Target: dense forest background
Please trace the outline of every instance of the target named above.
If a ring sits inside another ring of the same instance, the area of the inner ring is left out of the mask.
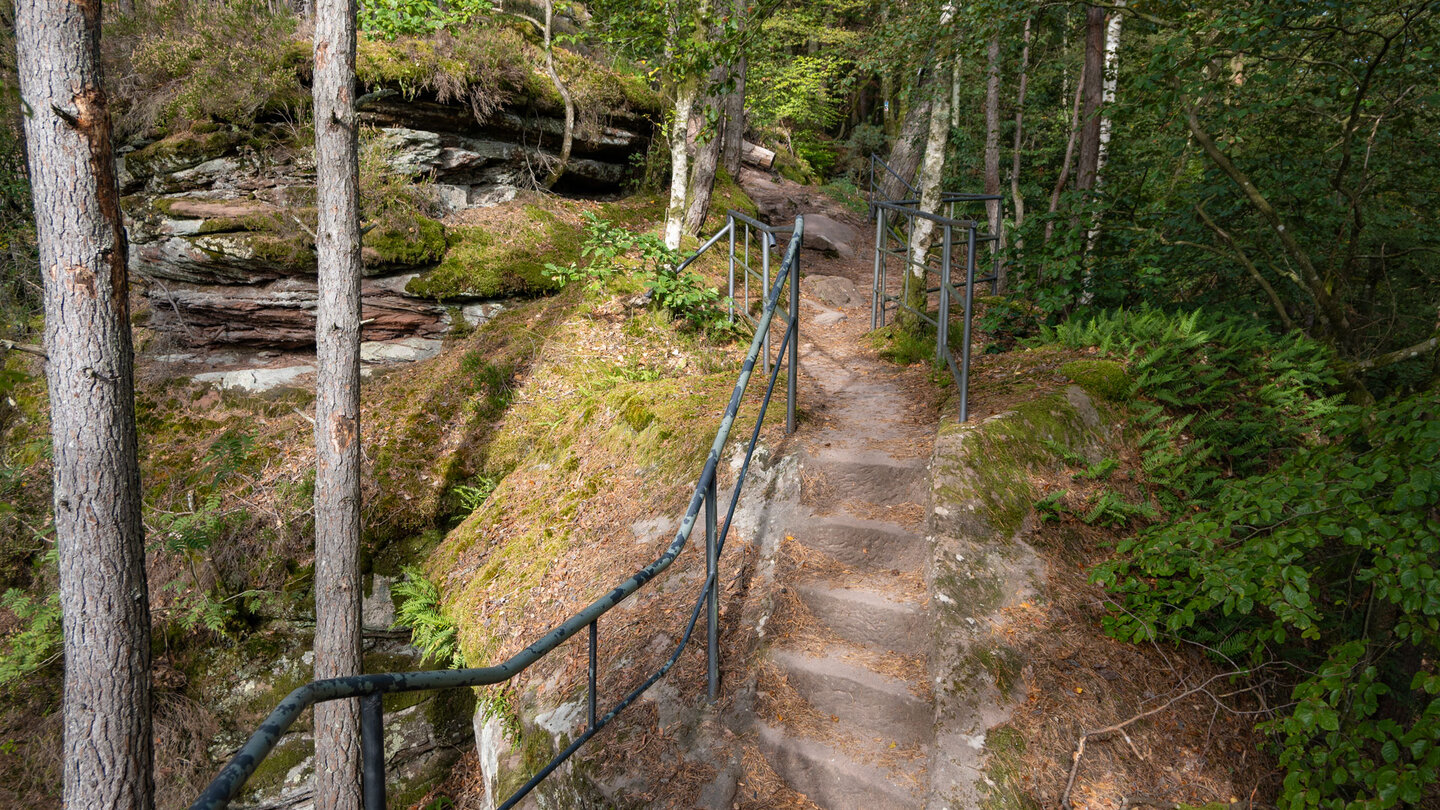
[[[1111,596],[1105,626],[1126,641],[1198,646],[1266,699],[1258,721],[1280,774],[1268,789],[1280,807],[1388,808],[1437,802],[1440,751],[1440,309],[1440,3],[1429,0],[1054,3],[782,0],[729,4],[690,0],[597,0],[591,3],[362,2],[358,77],[364,87],[469,103],[479,118],[517,100],[565,111],[577,127],[597,129],[620,106],[647,110],[661,130],[630,180],[638,194],[674,187],[673,168],[693,127],[697,154],[740,96],[744,137],[777,151],[776,172],[863,206],[875,153],[915,178],[927,147],[941,150],[943,189],[1006,194],[1005,289],[986,302],[984,327],[997,351],[1049,342],[1121,359],[1129,369],[1116,395],[1128,404],[1149,501],[1125,517],[1115,556],[1093,574]],[[307,10],[256,0],[132,0],[105,8],[104,56],[118,141],[131,148],[181,133],[244,137],[259,145],[313,143]],[[0,688],[31,696],[57,667],[58,617],[42,436],[15,430],[38,407],[28,355],[41,329],[38,264],[16,89],[12,13],[5,8],[4,123],[0,130],[0,332],[8,351],[0,378],[2,585]],[[158,616],[157,643],[237,633],[236,603],[210,598]],[[180,560],[202,560],[220,527],[193,526],[160,509],[151,521]],[[410,200],[377,174],[362,190],[367,219],[420,216]]]

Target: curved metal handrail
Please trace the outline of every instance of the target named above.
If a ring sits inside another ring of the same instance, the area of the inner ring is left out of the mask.
[[[380,733],[380,698],[383,694],[493,685],[512,679],[582,630],[590,629],[590,660],[589,727],[499,807],[503,810],[514,806],[594,735],[669,671],[689,642],[703,607],[710,605],[710,698],[715,698],[716,676],[715,621],[718,609],[718,574],[714,567],[725,541],[781,365],[775,362],[722,529],[715,535],[716,469],[762,347],[768,344],[768,332],[787,280],[792,284],[788,323],[780,348],[781,357],[789,350],[790,366],[787,431],[793,431],[795,348],[798,344],[797,261],[803,234],[803,217],[796,217],[783,263],[767,296],[762,315],[683,520],[672,541],[658,558],[506,661],[489,667],[351,676],[314,681],[295,689],[275,708],[191,806],[190,810],[218,810],[227,807],[301,713],[318,702],[362,697],[362,731],[365,735],[365,756],[368,761]],[[598,619],[670,566],[686,546],[702,506],[707,508],[707,578],[683,636],[674,653],[661,668],[602,717],[595,717],[595,650]],[[381,778],[378,784],[367,760],[365,788],[367,810],[383,808],[383,746],[379,750]],[[730,212],[726,227],[701,249],[708,249],[739,219],[768,230],[779,231],[736,212]],[[379,784],[378,806],[373,789]]]

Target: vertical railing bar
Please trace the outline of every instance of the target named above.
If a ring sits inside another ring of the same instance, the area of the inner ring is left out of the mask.
[[[597,713],[597,661],[598,639],[598,618],[589,624],[588,655],[588,727],[592,730],[596,729]]]
[[[997,202],[996,231],[996,241],[992,243],[994,248],[993,254],[992,279],[992,295],[998,295],[1000,291],[1000,269],[1002,258],[1003,239],[1001,238],[1004,231],[1004,201],[1003,196]]]
[[[762,277],[764,281],[764,290],[770,290],[770,279],[769,275],[770,263],[770,246],[771,238],[769,234],[761,232],[760,237],[762,252]],[[763,373],[768,374],[771,368],[770,345],[770,330],[767,328],[763,341],[763,352],[764,358]]]
[[[952,261],[953,238],[951,226],[947,223],[942,226],[941,288],[939,292],[939,300],[937,318],[937,341],[936,356],[937,362],[943,361],[949,351],[948,340],[949,287]]]
[[[365,810],[385,810],[386,805],[385,784],[386,780],[383,732],[383,697],[379,692],[359,697],[361,713],[362,793]]]
[[[960,389],[960,422],[968,422],[968,377],[971,349],[971,325],[973,306],[973,287],[975,275],[975,227],[973,224],[968,231],[965,301]]]
[[[745,245],[744,249],[746,272],[744,278],[744,288],[745,294],[743,307],[743,311],[748,320],[750,318],[750,285],[749,285],[751,262],[750,257],[750,240],[751,226],[745,222]]]
[[[727,214],[727,228],[729,232],[728,243],[729,251],[728,268],[729,266],[728,281],[728,321],[733,324],[735,320],[735,270],[736,266],[735,249],[735,218]]]
[[[796,252],[791,262],[789,282],[790,286],[789,327],[793,332],[789,339],[788,354],[787,389],[787,434],[793,434],[796,430],[796,406],[798,379],[799,309],[799,254]],[[797,217],[796,232],[803,232],[802,217]]]
[[[713,702],[718,698],[719,673],[719,606],[718,547],[716,534],[717,510],[715,476],[710,476],[705,495],[706,569],[709,582],[707,628],[707,689],[708,701]]]
[[[874,261],[874,274],[872,284],[872,300],[871,329],[876,330],[879,325],[878,321],[881,308],[882,280],[883,251],[882,239],[884,239],[885,209],[878,207],[875,211],[876,231],[876,247]],[[872,153],[871,164],[871,181],[873,187],[873,161],[874,157]]]

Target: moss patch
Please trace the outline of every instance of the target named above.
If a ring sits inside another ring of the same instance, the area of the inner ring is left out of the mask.
[[[144,148],[126,155],[125,164],[127,171],[134,176],[141,177],[173,172],[198,165],[203,162],[223,156],[235,149],[242,139],[240,135],[228,129],[217,129],[209,132],[184,131],[155,142]]]
[[[1115,361],[1097,359],[1069,361],[1060,367],[1060,372],[1091,394],[1101,399],[1119,403],[1127,398],[1131,391],[1133,384],[1123,366]]]
[[[443,261],[433,270],[410,281],[406,290],[412,294],[442,301],[462,297],[490,298],[539,293],[554,289],[554,284],[543,275],[545,263],[553,263],[562,266],[579,259],[579,247],[583,236],[579,226],[568,224],[549,212],[534,206],[526,206],[527,221],[508,223],[498,228],[463,226],[454,228]]]
[[[429,265],[441,261],[449,249],[445,226],[435,219],[413,212],[388,215],[362,238],[366,264],[371,266],[394,267],[408,267]]]
[[[988,731],[985,740],[985,746],[988,753],[985,774],[988,779],[982,780],[984,795],[981,802],[981,810],[1041,810],[1041,806],[1025,791],[1022,775],[1026,745],[1024,737],[1016,730],[1008,726],[1002,726]]]

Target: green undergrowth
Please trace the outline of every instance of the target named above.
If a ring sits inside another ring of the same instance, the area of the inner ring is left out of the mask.
[[[1046,329],[1041,341],[1094,352],[1100,359],[1069,364],[1063,372],[1094,390],[1124,392],[1129,441],[1140,456],[1139,480],[1161,507],[1138,532],[1119,532],[1115,555],[1092,572],[1120,606],[1104,620],[1109,633],[1128,641],[1182,640],[1208,650],[1217,661],[1264,691],[1275,710],[1260,721],[1283,775],[1277,804],[1284,808],[1378,809],[1423,804],[1440,774],[1440,669],[1440,579],[1433,563],[1440,551],[1440,476],[1433,471],[1440,448],[1440,399],[1434,390],[1385,402],[1364,411],[1340,405],[1329,351],[1297,335],[1280,336],[1252,323],[1215,318],[1199,311],[1181,314],[1141,310],[1109,312]]]

